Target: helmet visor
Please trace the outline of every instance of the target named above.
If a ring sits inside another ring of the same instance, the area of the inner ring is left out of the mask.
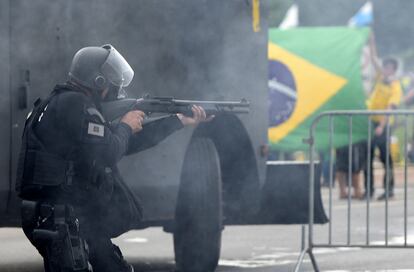
[[[128,63],[124,58],[112,45],[106,45],[102,47],[109,50],[109,54],[106,60],[102,66],[101,70],[107,80],[108,79],[114,86],[124,87],[128,86],[132,80],[134,75],[134,71]]]

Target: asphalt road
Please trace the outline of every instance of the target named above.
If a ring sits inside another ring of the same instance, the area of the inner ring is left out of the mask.
[[[226,227],[223,234],[223,248],[218,271],[292,271],[299,255],[301,242],[301,227],[296,225],[292,226],[282,226],[240,226]],[[322,248],[314,249],[317,261],[322,271],[414,271],[414,249],[369,249],[341,247],[337,248]],[[127,260],[133,264],[137,271],[155,271],[162,272],[174,270],[174,261],[172,236],[163,232],[161,228],[153,228],[141,231],[131,231],[114,240],[121,248]],[[20,229],[5,228],[0,230],[0,271],[29,271],[33,272],[42,271],[42,261],[38,254],[25,238]],[[388,235],[390,244],[401,245],[404,241],[404,222],[403,218],[404,210],[403,191],[401,185],[396,190],[396,198],[389,202],[389,214]],[[347,201],[337,200],[337,192],[333,191],[332,241],[337,244],[347,243]],[[358,200],[352,200],[351,229],[351,243],[359,245],[364,244],[366,240],[366,203]],[[376,245],[384,244],[385,236],[385,202],[371,201],[370,243]],[[407,243],[414,246],[414,185],[410,184],[409,191],[407,231]],[[329,225],[315,226],[315,242],[325,244],[328,240]],[[310,260],[306,257],[301,271],[312,271]],[[328,191],[323,188],[323,200],[327,203]]]

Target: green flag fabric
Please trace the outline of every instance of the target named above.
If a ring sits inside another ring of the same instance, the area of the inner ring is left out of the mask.
[[[297,28],[288,30],[270,29],[269,34],[268,54],[269,64],[269,128],[268,132],[270,148],[275,150],[290,151],[307,149],[307,145],[303,143],[303,139],[309,137],[309,131],[313,120],[322,112],[333,110],[361,110],[366,109],[366,97],[364,92],[361,72],[363,47],[367,44],[369,33],[369,28],[325,27],[315,28]],[[327,117],[321,119],[316,128],[316,146],[320,149],[328,149],[329,141],[330,121],[334,132],[333,142],[335,147],[348,145],[349,119],[344,117],[335,117],[331,122]],[[368,117],[352,117],[352,142],[357,142],[367,138],[367,123]]]

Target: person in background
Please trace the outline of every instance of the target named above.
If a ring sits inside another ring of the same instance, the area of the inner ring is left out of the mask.
[[[362,186],[359,177],[362,169],[366,168],[366,153],[367,155],[366,144],[364,140],[363,142],[359,142],[352,145],[352,153],[351,162],[349,162],[349,146],[340,147],[336,149],[336,179],[338,180],[339,188],[339,199],[347,199],[349,194],[351,193],[351,188],[348,188],[349,176],[349,170],[351,170],[351,185],[353,189],[353,193],[352,198],[359,199],[363,198]]]
[[[413,109],[414,101],[414,71],[410,71],[403,76],[401,80],[402,86],[404,93],[404,95],[402,103],[404,104],[404,108],[407,109]],[[413,134],[409,140],[409,142],[407,147],[407,155],[409,162],[414,162],[414,136]],[[410,122],[413,122],[412,118]]]
[[[377,76],[372,93],[367,101],[367,106],[368,110],[393,110],[397,108],[401,101],[402,97],[402,90],[400,82],[396,77],[396,73],[398,69],[398,61],[393,58],[388,58],[384,59],[381,66],[376,58],[376,51],[372,37],[371,47],[372,46],[373,53],[373,61]],[[387,127],[392,125],[393,121],[393,118],[382,115],[372,115],[371,119],[374,131],[373,133],[370,156],[370,165],[368,165],[370,172],[370,197],[372,197],[374,193],[374,179],[373,166],[374,156],[376,148],[379,148],[380,159],[384,167],[384,180],[383,178],[384,193],[378,197],[378,200],[384,200],[387,195],[386,189],[387,187],[387,176],[389,180],[389,186],[388,197],[390,198],[394,197],[394,184],[393,161],[389,151],[388,155],[386,150],[390,151],[389,147],[386,146],[390,144],[390,140],[387,137]],[[365,175],[365,197],[368,197],[368,173],[367,169],[364,171]],[[387,164],[386,166],[387,156],[389,164],[387,168]]]
[[[324,187],[330,187],[330,170],[331,159],[332,159],[328,151],[321,151],[320,153],[319,151],[319,156],[321,167],[321,175],[322,179],[321,186]],[[335,173],[335,160],[333,163],[333,173]],[[334,181],[332,181],[332,185],[334,188],[335,184]]]
[[[404,95],[403,100],[404,105],[408,107],[413,105],[414,103],[414,72],[409,72],[407,75],[402,78],[401,82],[404,91]]]

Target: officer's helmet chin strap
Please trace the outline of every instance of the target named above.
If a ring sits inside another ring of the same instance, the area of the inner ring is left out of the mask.
[[[122,88],[122,86],[118,86],[111,84],[109,84],[108,88],[109,88],[107,93],[103,100],[106,101],[112,101],[116,100],[120,98],[124,98],[125,96],[125,92]]]

